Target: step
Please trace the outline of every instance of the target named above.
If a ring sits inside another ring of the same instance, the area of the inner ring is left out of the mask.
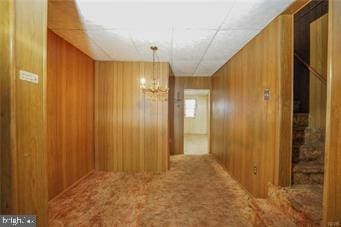
[[[299,160],[304,161],[315,161],[315,159],[318,163],[323,164],[324,162],[324,144],[321,142],[314,142],[316,143],[305,144],[301,146],[300,145],[299,154]]]
[[[304,134],[305,128],[301,129],[297,130],[299,129],[294,128],[293,131],[293,135],[292,133],[293,139],[292,137],[293,144],[303,144],[305,139],[305,132]]]
[[[292,220],[297,224],[301,226],[319,226],[322,219],[322,198],[323,189],[322,185],[293,185],[292,187],[288,187],[282,188],[277,186],[269,185],[269,202],[278,208]]]
[[[265,199],[251,199],[250,202],[250,206],[253,210],[254,212],[254,216],[253,225],[256,226],[260,226],[279,227],[293,227],[298,226],[293,222],[283,213],[277,208],[271,204]]]
[[[309,114],[301,113],[296,113],[295,115],[294,113],[293,120],[293,126],[295,127],[304,126],[308,126],[309,122]]]
[[[324,173],[324,167],[323,163],[319,163],[318,161],[311,161],[307,162],[301,161],[300,162],[294,165],[293,169],[293,173]]]
[[[293,180],[294,184],[323,184],[324,178],[324,168],[323,164],[320,163],[315,161],[311,162],[303,162],[301,161],[296,164],[294,164],[293,173]]]
[[[323,184],[324,180],[324,174],[318,173],[294,173],[293,176],[293,183],[296,184],[308,184],[315,185]]]
[[[308,127],[305,129],[304,142],[306,144],[307,144],[319,142],[324,142],[324,135],[323,130],[319,128],[314,128]]]

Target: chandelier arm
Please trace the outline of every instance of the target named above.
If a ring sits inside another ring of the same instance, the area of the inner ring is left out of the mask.
[[[157,73],[156,78],[160,85],[160,80],[159,82],[160,78],[159,76],[160,74],[160,64],[157,52],[156,51],[156,56],[158,64],[157,65]]]
[[[156,50],[153,50],[153,80],[156,80],[155,75],[155,54]]]

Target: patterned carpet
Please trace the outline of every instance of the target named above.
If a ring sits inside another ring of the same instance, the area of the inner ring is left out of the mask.
[[[240,187],[222,168],[210,155],[198,156],[188,156],[181,155],[171,157],[171,169],[166,173],[161,174],[143,173],[123,173],[95,172],[49,203],[49,226],[179,226],[251,226],[250,220],[252,212],[248,205],[248,195]]]

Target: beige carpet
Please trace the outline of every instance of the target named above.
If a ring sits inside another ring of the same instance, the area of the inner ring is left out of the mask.
[[[248,205],[248,196],[239,186],[221,167],[211,156],[188,156],[181,155],[171,157],[171,169],[166,173],[160,174],[142,173],[138,174],[122,173],[95,172],[80,182],[61,196],[49,203],[49,226],[239,226],[250,226],[251,211]]]

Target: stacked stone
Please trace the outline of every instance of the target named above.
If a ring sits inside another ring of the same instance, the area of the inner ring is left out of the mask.
[[[251,198],[248,205],[252,208],[253,212],[252,220],[253,226],[287,226],[285,227],[294,226],[321,226],[320,224],[322,220],[322,214],[323,186],[319,185],[295,185],[291,187],[280,187],[269,183],[268,194],[268,199],[263,199]]]
[[[294,163],[293,172],[293,180],[294,184],[323,184],[324,166],[324,138],[323,134],[324,134],[322,129],[318,129],[307,127],[304,132],[304,144],[300,146],[298,158],[298,162]]]
[[[292,153],[292,160],[294,164],[299,162],[299,158],[300,148],[304,143],[304,139],[305,135],[304,130],[305,132],[306,127],[308,127],[309,118],[309,114],[301,113],[295,113],[293,117],[293,134]]]

